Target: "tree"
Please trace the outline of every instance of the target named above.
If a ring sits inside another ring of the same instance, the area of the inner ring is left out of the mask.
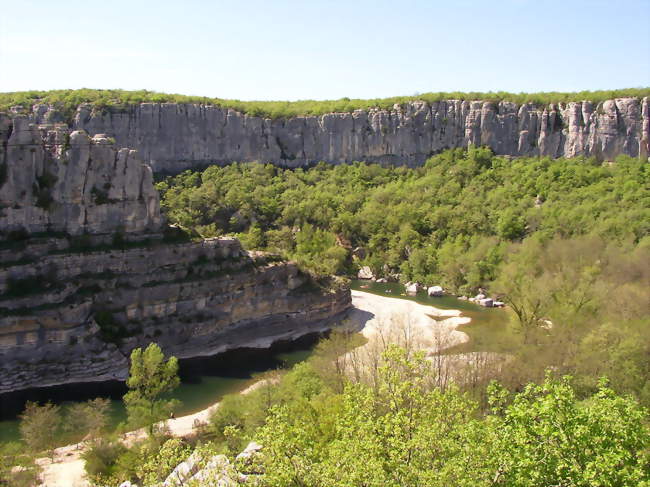
[[[154,433],[154,427],[155,423],[164,419],[178,406],[179,401],[160,397],[174,389],[179,385],[178,368],[178,361],[175,357],[171,357],[166,361],[163,353],[157,344],[152,343],[143,351],[140,347],[131,352],[131,365],[127,385],[130,390],[125,394],[124,399],[130,425],[134,427],[146,426],[150,435]]]
[[[85,402],[72,404],[68,409],[67,414],[66,429],[77,436],[85,437],[87,434],[92,438],[96,438],[108,424],[108,415],[110,407],[110,400],[105,398],[96,398]]]
[[[51,453],[59,437],[61,426],[61,420],[60,407],[49,402],[40,407],[39,403],[28,401],[24,411],[21,415],[20,431],[22,439],[28,446],[31,451],[35,454],[46,450]]]
[[[542,385],[530,384],[506,407],[502,408],[503,391],[492,384],[490,394],[497,415],[492,418],[496,441],[491,454],[498,464],[494,484],[518,487],[569,485],[578,487],[650,485],[650,458],[647,451],[650,444],[650,430],[647,424],[647,412],[633,398],[617,396],[602,380],[598,392],[586,401],[579,401],[570,383],[570,376],[555,381],[548,376]]]

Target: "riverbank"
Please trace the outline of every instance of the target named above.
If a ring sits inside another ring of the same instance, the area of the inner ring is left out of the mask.
[[[52,458],[41,458],[36,461],[42,467],[41,480],[41,487],[89,487],[89,483],[85,478],[84,460],[80,457],[86,446],[85,442],[81,442],[55,449]],[[173,436],[183,437],[191,435],[195,430],[196,425],[207,423],[212,413],[219,407],[220,400],[206,408],[195,413],[164,421],[159,423],[159,427],[166,429]],[[146,437],[146,430],[143,428],[123,434],[119,439],[128,445]],[[266,380],[259,380],[239,393],[244,395],[252,392],[265,384]]]
[[[391,297],[387,297],[361,291],[352,291],[352,308],[347,317],[350,328],[359,331],[368,341],[363,347],[369,347],[376,340],[401,342],[404,338],[430,354],[434,354],[444,349],[465,343],[470,339],[467,334],[457,330],[458,326],[469,323],[472,319],[461,315],[461,310],[447,309],[439,309],[433,306],[420,304],[413,301]],[[84,463],[80,456],[85,445],[80,443],[59,448],[54,451],[54,461],[47,459],[39,459],[39,464],[43,467],[42,479],[44,487],[88,487],[88,483],[84,480]],[[187,436],[192,434],[196,424],[207,422],[212,412],[219,407],[220,400],[199,411],[163,422],[173,436]],[[123,434],[122,440],[129,443],[144,437],[145,433],[142,429]],[[240,392],[247,395],[265,382],[258,381]]]

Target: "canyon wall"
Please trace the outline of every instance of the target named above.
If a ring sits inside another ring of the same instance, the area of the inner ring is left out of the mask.
[[[63,124],[32,124],[27,118],[1,119],[0,192],[0,394],[35,387],[78,382],[126,379],[130,350],[155,340],[166,353],[182,358],[211,355],[238,347],[267,347],[277,340],[291,339],[330,328],[340,321],[352,301],[348,287],[317,283],[292,264],[266,254],[244,251],[237,240],[226,237],[193,242],[177,229],[164,226],[149,166],[131,149],[116,149],[112,138],[69,129]]]
[[[136,151],[127,149],[114,150],[113,141],[100,134],[91,138],[83,131],[71,132],[65,124],[35,125],[26,117],[9,118],[0,114],[0,232],[24,230],[29,233],[50,232],[64,232],[74,235],[86,233],[95,234],[116,232],[137,233],[160,230],[162,224],[158,194],[154,187],[151,167],[140,160]]]
[[[86,103],[78,106],[72,123],[75,129],[83,129],[92,135],[103,134],[114,137],[119,145],[136,148],[144,160],[150,163],[155,171],[175,173],[185,169],[241,161],[261,161],[289,167],[296,167],[323,161],[335,164],[362,161],[414,166],[422,164],[429,156],[449,148],[466,147],[470,144],[491,147],[496,154],[515,156],[573,157],[583,155],[609,160],[620,154],[647,157],[650,137],[650,111],[647,98],[620,98],[596,104],[587,101],[539,106],[524,104],[450,100],[431,103],[415,101],[385,109],[358,110],[353,112],[275,119],[246,115],[230,109],[197,104],[149,103],[120,107],[94,107]],[[36,104],[29,117],[39,123],[62,119],[62,115],[51,107]]]

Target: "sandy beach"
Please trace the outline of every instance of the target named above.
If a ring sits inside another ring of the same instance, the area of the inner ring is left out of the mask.
[[[352,297],[353,309],[350,315],[350,319],[356,325],[362,325],[361,334],[371,342],[378,339],[388,342],[399,343],[408,340],[415,344],[417,348],[424,350],[429,354],[433,354],[439,351],[469,341],[468,335],[455,329],[460,325],[470,322],[470,318],[461,316],[460,310],[445,310],[403,299],[386,297],[360,291],[352,290]]]
[[[457,310],[444,310],[402,299],[386,297],[360,291],[351,291],[353,308],[347,316],[351,327],[360,331],[369,341],[361,347],[370,349],[376,341],[403,343],[407,341],[431,354],[470,340],[466,334],[457,330],[458,325],[470,322],[470,318],[460,316],[461,312]],[[45,487],[89,487],[84,477],[84,463],[80,456],[85,445],[81,443],[57,448],[54,453],[54,462],[47,458],[42,458],[37,461],[43,468],[41,485]],[[187,436],[192,434],[195,424],[207,422],[212,412],[220,405],[218,401],[207,408],[192,414],[164,421],[164,426],[175,436]],[[145,436],[145,431],[142,429],[125,433],[122,438],[125,443],[131,443]],[[263,385],[264,381],[258,381],[240,393],[246,394]]]

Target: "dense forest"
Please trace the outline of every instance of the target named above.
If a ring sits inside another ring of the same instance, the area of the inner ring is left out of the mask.
[[[500,373],[499,378],[515,389],[530,380],[541,381],[547,366],[576,376],[579,387],[593,393],[599,376],[608,375],[616,391],[633,393],[646,405],[650,404],[650,267],[650,168],[647,162],[625,157],[604,165],[590,159],[507,158],[494,156],[488,149],[451,150],[431,158],[422,168],[413,169],[364,164],[333,166],[322,164],[307,170],[284,170],[270,165],[244,164],[209,168],[201,173],[189,171],[157,183],[169,221],[205,236],[236,233],[248,248],[273,251],[296,261],[312,273],[354,275],[359,267],[367,265],[379,276],[443,286],[448,292],[470,295],[482,288],[505,299],[514,314],[511,342],[481,351],[512,353],[521,364]]]
[[[29,91],[0,93],[0,110],[7,110],[13,106],[31,107],[34,103],[44,103],[53,104],[69,115],[81,103],[91,103],[99,107],[117,106],[147,102],[162,103],[191,103],[206,104],[229,108],[252,115],[276,118],[304,115],[320,115],[333,112],[351,112],[357,109],[388,108],[411,101],[422,100],[430,103],[443,100],[460,100],[509,101],[517,103],[532,103],[536,105],[545,105],[551,103],[563,103],[586,100],[596,103],[619,97],[643,97],[650,96],[650,88],[630,88],[626,89],[591,91],[567,92],[514,93],[500,92],[446,92],[426,93],[409,96],[401,96],[379,99],[354,99],[344,98],[336,100],[264,101],[246,101],[162,93],[144,90],[135,91],[83,89],[73,90]]]

